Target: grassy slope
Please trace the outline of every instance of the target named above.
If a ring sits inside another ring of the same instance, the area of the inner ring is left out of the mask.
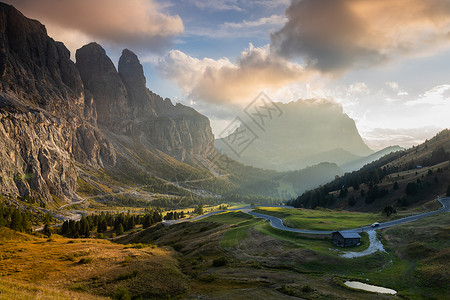
[[[444,299],[446,294],[450,288],[450,268],[449,264],[450,252],[450,213],[443,213],[428,218],[394,227],[385,231],[384,235],[388,252],[391,253],[393,261],[386,269],[379,273],[372,274],[373,278],[382,282],[393,281],[407,293],[429,297],[433,296],[437,298]]]
[[[355,228],[368,225],[385,218],[381,214],[369,213],[362,213],[342,211],[320,210],[296,209],[265,207],[261,207],[254,211],[256,212],[275,216],[281,218],[286,226],[302,229],[315,230],[338,230]]]
[[[344,250],[333,246],[329,237],[304,236],[274,229],[265,221],[251,217],[240,212],[229,212],[215,215],[200,221],[169,226],[158,225],[119,239],[121,243],[148,243],[172,246],[177,252],[181,272],[171,253],[163,248],[147,248],[139,249],[92,239],[76,240],[57,238],[49,240],[16,233],[6,229],[0,230],[0,246],[1,254],[0,275],[5,277],[0,281],[0,288],[14,290],[14,285],[35,287],[50,298],[56,293],[64,299],[68,289],[78,292],[84,291],[94,295],[112,296],[123,287],[132,294],[148,291],[154,297],[172,295],[187,295],[191,297],[234,299],[243,293],[250,299],[283,299],[290,295],[308,299],[388,299],[386,296],[348,290],[339,284],[342,279],[369,280],[373,284],[392,288],[412,299],[419,299],[427,295],[442,299],[448,289],[448,252],[450,240],[449,214],[442,214],[387,230],[383,234],[386,252],[354,259],[345,259],[338,256]],[[316,221],[328,219],[341,212],[317,211]],[[344,251],[358,251],[367,248],[367,237],[363,236],[362,246]],[[214,268],[213,264],[218,258],[226,260],[224,266]],[[84,257],[89,263],[83,264],[77,263]]]
[[[302,237],[297,234],[283,232],[273,229],[264,220],[253,218],[249,220],[247,216],[239,212],[230,212],[206,218],[200,221],[169,226],[156,226],[122,239],[123,243],[136,242],[151,242],[160,245],[171,245],[179,252],[182,271],[191,278],[190,285],[190,297],[204,296],[235,300],[237,293],[245,293],[249,299],[263,298],[268,299],[280,299],[287,296],[279,291],[282,286],[293,283],[301,288],[305,285],[312,287],[313,291],[299,296],[309,299],[324,298],[341,299],[380,299],[369,294],[350,291],[333,283],[333,275],[343,274],[342,267],[351,271],[352,275],[358,274],[360,265],[365,265],[367,270],[374,271],[383,264],[384,255],[376,255],[372,257],[352,260],[346,260],[337,256],[343,249],[334,247],[329,238],[317,237]],[[223,267],[213,267],[213,260],[224,257],[228,263]],[[354,252],[367,248],[367,238],[364,237],[362,246],[350,249]]]
[[[44,287],[39,285],[21,282],[17,282],[12,280],[2,278],[0,281],[0,299],[4,300],[19,299],[45,299],[70,300],[74,299],[78,300],[103,299],[109,299],[103,297],[91,295],[85,293],[70,291],[59,289]]]
[[[0,274],[5,291],[13,291],[15,282],[19,284],[29,283],[38,287],[47,298],[51,298],[54,290],[64,296],[68,290],[79,292],[88,292],[95,295],[112,297],[117,293],[127,293],[131,295],[142,295],[148,297],[165,297],[178,295],[186,293],[187,289],[186,280],[178,268],[178,263],[169,251],[164,249],[148,247],[140,249],[131,248],[123,245],[114,244],[104,240],[82,239],[74,240],[58,237],[46,239],[20,234],[3,227],[0,231]]]

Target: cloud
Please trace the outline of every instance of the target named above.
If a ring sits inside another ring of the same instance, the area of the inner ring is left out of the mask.
[[[399,84],[397,82],[391,81],[385,82],[385,84],[393,91],[398,95],[396,96],[408,96],[409,94],[409,93],[400,88]]]
[[[231,10],[238,11],[242,11],[243,9],[239,5],[237,0],[210,0],[206,1],[202,0],[191,0],[190,2],[194,5],[201,9],[206,9],[214,11],[227,11]]]
[[[226,22],[214,27],[192,27],[186,31],[186,36],[201,36],[214,39],[229,38],[236,39],[237,35],[240,38],[254,38],[258,36],[265,39],[270,31],[278,28],[285,23],[287,19],[284,15],[273,15],[269,17],[265,17],[255,20],[245,20],[241,22]]]
[[[432,107],[441,106],[450,106],[450,85],[446,84],[444,85],[440,85],[428,90],[416,99],[404,103],[408,106],[434,106]]]
[[[284,24],[287,20],[285,16],[277,15],[273,15],[269,17],[264,17],[254,21],[245,21],[238,23],[234,23],[228,22],[224,23],[224,27],[227,28],[239,29],[243,28],[247,29],[248,28],[263,26],[270,25],[277,25]]]
[[[199,8],[212,11],[233,11],[242,12],[259,6],[267,9],[268,10],[272,10],[281,6],[286,6],[290,4],[290,0],[207,0],[209,1],[201,0],[190,0],[189,2]]]
[[[361,134],[364,140],[369,147],[373,149],[378,150],[394,145],[399,145],[402,147],[409,148],[416,145],[423,143],[427,139],[433,136],[443,129],[443,128],[432,126],[426,126],[428,127],[414,128],[399,128],[395,129],[389,128],[376,128],[368,132],[362,132]]]
[[[157,69],[166,77],[176,82],[191,99],[215,104],[238,104],[242,101],[248,101],[256,96],[263,90],[277,90],[293,82],[305,80],[311,77],[312,73],[306,72],[302,66],[296,63],[290,62],[270,52],[269,45],[257,49],[250,44],[249,48],[242,52],[236,63],[231,62],[228,58],[224,58],[216,60],[208,58],[199,59],[189,56],[179,50],[173,50],[163,59],[159,62]]]
[[[178,15],[172,16],[161,13],[161,7],[153,0],[86,0],[10,0],[9,2],[29,17],[36,18],[45,24],[55,39],[60,39],[64,42],[76,44],[78,38],[91,38],[98,39],[108,43],[143,48],[154,51],[159,51],[170,45],[173,37],[184,32],[183,22]]]
[[[282,29],[271,35],[272,50],[288,58],[303,57],[310,68],[315,68],[323,72],[338,74],[353,68],[360,68],[384,63],[399,56],[423,53],[442,45],[449,46],[450,16],[450,2],[446,0],[376,0],[294,0],[286,11],[288,21]]]

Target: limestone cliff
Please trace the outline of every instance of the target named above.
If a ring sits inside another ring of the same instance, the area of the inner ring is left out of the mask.
[[[89,166],[95,168],[113,168],[121,153],[113,147],[112,137],[120,135],[140,138],[146,147],[163,151],[181,160],[198,155],[213,147],[213,137],[208,119],[190,108],[180,105],[174,105],[168,100],[164,100],[147,89],[142,67],[137,58],[131,51],[125,50],[120,60],[118,72],[102,47],[94,42],[76,51],[77,65],[70,60],[70,53],[64,45],[48,37],[45,27],[37,21],[26,18],[12,6],[0,3],[0,192],[23,196],[31,196],[49,202],[59,198],[66,202],[77,198],[76,194],[78,173],[77,166]]]
[[[120,58],[117,71],[103,48],[94,42],[78,50],[76,54],[77,66],[86,89],[92,93],[96,105],[98,117],[97,122],[101,128],[119,134],[138,137],[149,143],[158,149],[183,161],[190,157],[213,151],[213,136],[208,119],[193,109],[180,104],[173,105],[169,99],[164,100],[159,96],[147,89],[143,69],[136,55],[128,49],[124,50]]]

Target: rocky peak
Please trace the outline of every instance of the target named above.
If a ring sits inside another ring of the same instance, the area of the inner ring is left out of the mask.
[[[152,103],[148,90],[146,87],[146,79],[144,75],[143,68],[137,56],[131,51],[127,49],[124,49],[118,63],[118,71],[127,89],[129,102],[133,112],[134,116],[141,118],[147,116],[155,116],[154,103]]]
[[[82,83],[74,64],[70,59],[70,51],[61,43],[56,43],[48,36],[44,25],[35,20],[28,19],[12,6],[0,2],[0,91],[12,93],[31,104],[37,105],[56,115],[61,115],[68,109],[74,114],[79,116],[83,115],[84,99]]]
[[[93,42],[84,46],[76,51],[76,65],[85,87],[92,95],[96,106],[97,114],[97,121],[99,125],[102,125],[114,131],[118,130],[122,131],[126,130],[126,125],[123,121],[128,119],[129,115],[129,110],[127,96],[127,91],[113,63],[107,55],[105,50],[98,44]]]

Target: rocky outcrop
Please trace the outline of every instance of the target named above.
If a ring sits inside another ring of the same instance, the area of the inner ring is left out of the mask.
[[[160,150],[181,160],[185,160],[212,150],[214,141],[208,119],[194,110],[179,104],[173,105],[170,100],[161,98],[147,89],[143,69],[136,55],[128,50],[124,50],[119,62],[119,73],[103,48],[95,43],[91,43],[78,50],[76,54],[77,64],[70,61],[70,53],[64,45],[48,37],[45,27],[37,21],[28,19],[12,6],[0,3],[0,192],[40,198],[48,202],[58,199],[69,201],[76,198],[77,180],[77,164],[98,168],[113,168],[120,153],[113,146],[114,138],[122,135],[141,141],[144,148]]]
[[[153,116],[157,116],[157,115],[154,109],[155,106],[152,98],[146,86],[146,79],[144,75],[143,68],[135,54],[129,50],[124,49],[118,63],[118,72],[126,87],[128,94],[129,104],[132,110],[133,117],[135,118],[144,119]]]
[[[75,64],[70,59],[70,53],[63,44],[54,41],[48,37],[44,26],[37,21],[28,19],[13,7],[0,2],[0,176],[1,180],[0,191],[25,196],[32,196],[49,202],[55,199],[69,200],[75,197],[77,174],[75,166],[76,161],[95,167],[99,167],[115,161],[115,154],[110,144],[96,128],[96,110],[92,95],[86,92]]]
[[[160,150],[178,159],[183,161],[190,157],[213,151],[213,134],[210,126],[209,119],[192,109],[181,104],[173,105],[170,99],[164,99],[147,89],[143,68],[135,54],[126,48],[120,57],[117,72],[112,62],[107,56],[105,50],[95,43],[91,43],[78,50],[76,54],[77,66],[86,89],[92,93],[97,110],[98,117],[97,122],[101,127],[114,133],[138,137]]]
[[[104,49],[98,43],[91,43],[84,46],[76,51],[76,65],[85,87],[92,95],[95,102],[98,116],[97,121],[100,125],[106,126],[108,128],[126,130],[126,125],[124,120],[128,120],[130,115],[126,89],[120,77],[117,72],[113,63],[107,55]]]

